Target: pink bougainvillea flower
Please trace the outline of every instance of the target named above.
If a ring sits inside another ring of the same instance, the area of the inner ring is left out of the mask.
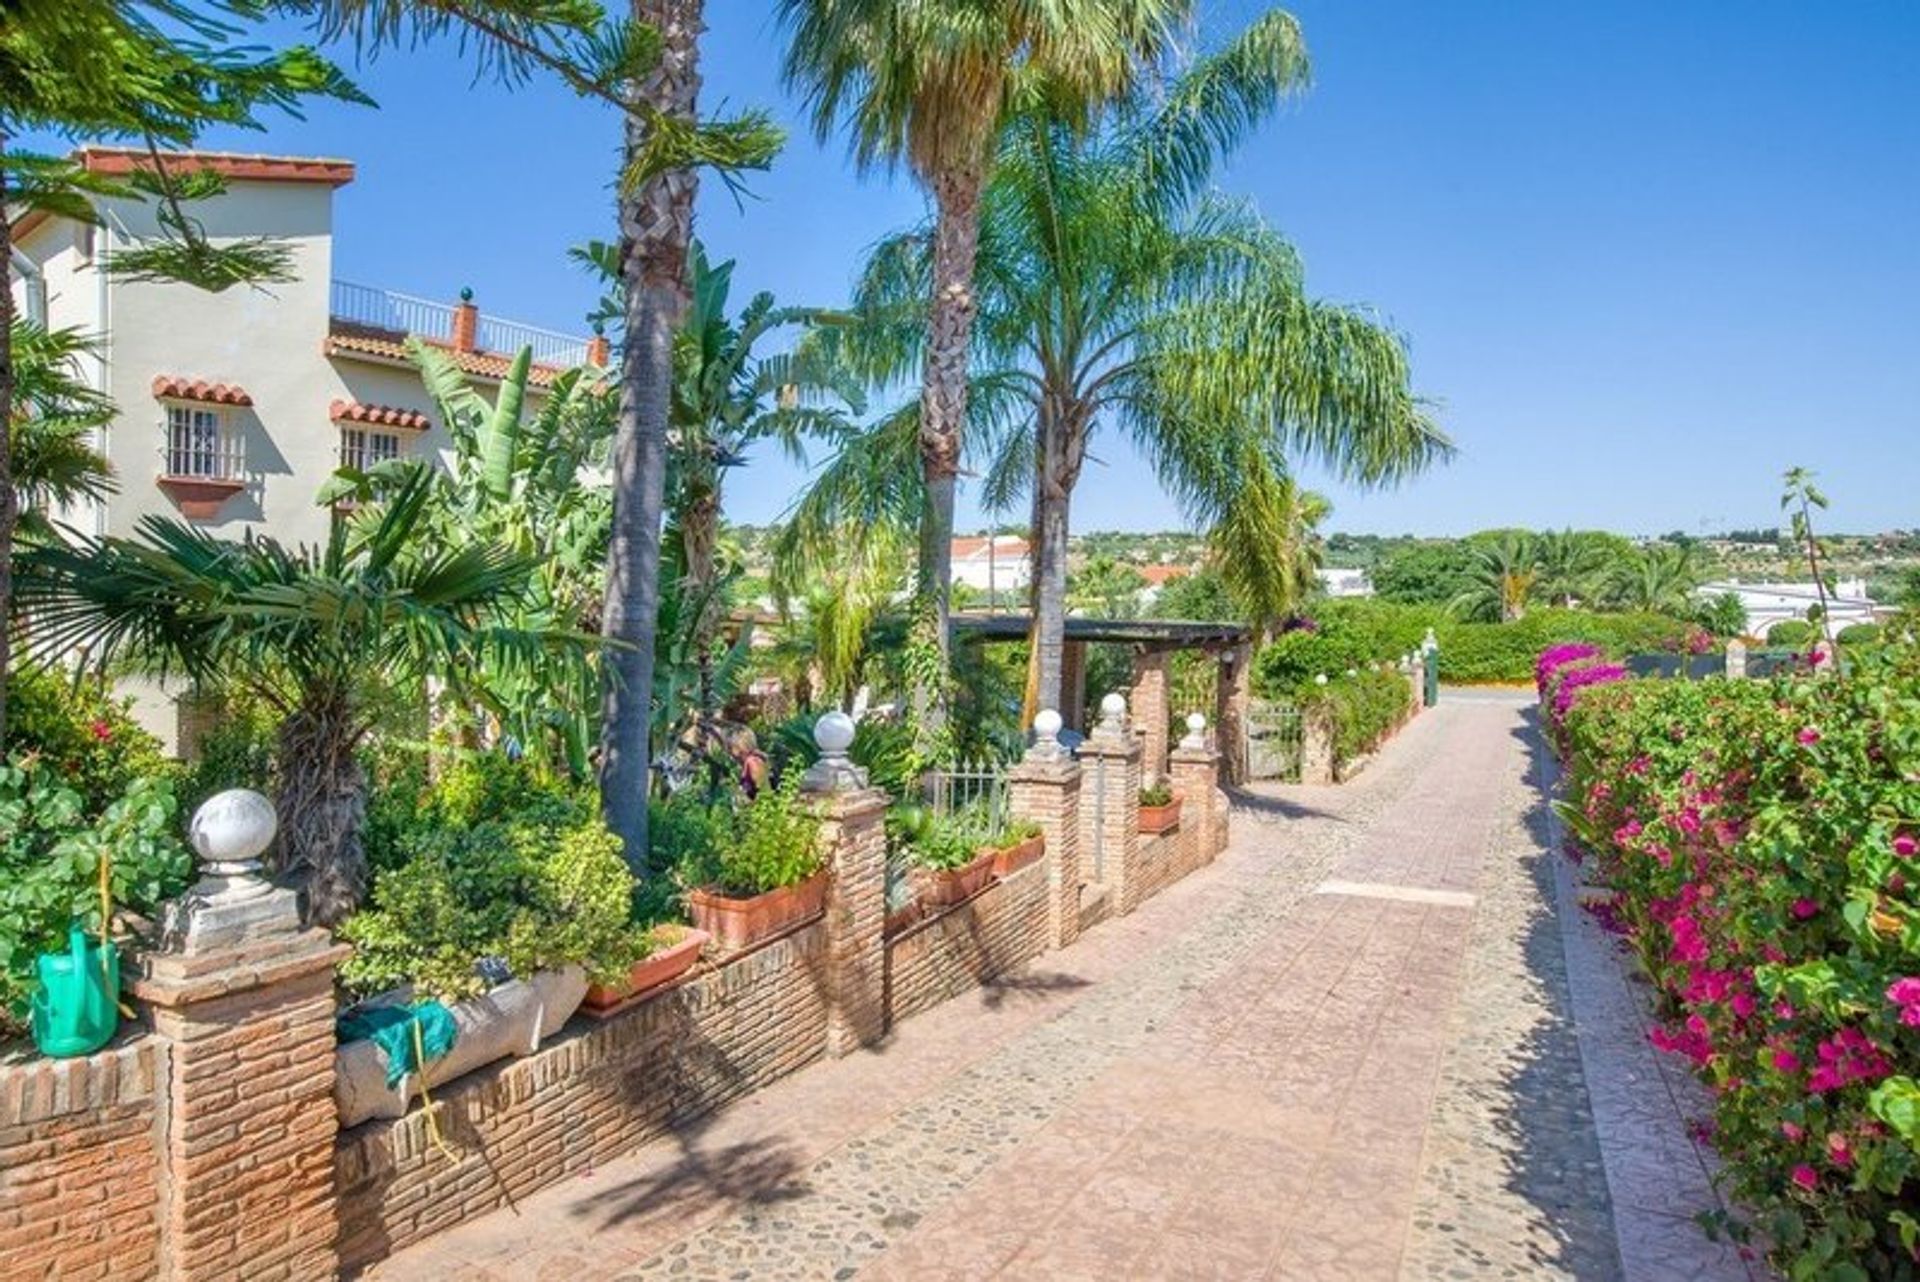
[[[113,727],[103,719],[96,719],[90,723],[90,733],[96,741],[105,742],[111,739],[113,735]]]
[[[1773,1064],[1777,1071],[1787,1074],[1797,1073],[1801,1066],[1798,1056],[1785,1048],[1774,1051]],[[1790,1128],[1797,1130],[1792,1123],[1783,1123],[1783,1130]],[[1798,1136],[1789,1132],[1789,1138],[1798,1138]]]
[[[1781,1121],[1780,1128],[1783,1134],[1789,1141],[1798,1142],[1804,1138],[1804,1129],[1799,1125],[1790,1121]]]
[[[1806,897],[1802,897],[1795,900],[1791,907],[1792,914],[1796,919],[1805,920],[1815,916],[1819,910],[1819,904],[1813,899]]]
[[[1796,735],[1797,742],[1803,745],[1809,745],[1819,742],[1821,738],[1821,732],[1816,728],[1808,726],[1802,728]]]
[[[1793,1182],[1801,1188],[1810,1191],[1816,1188],[1819,1182],[1819,1174],[1810,1166],[1804,1163],[1794,1166],[1791,1176]]]
[[[1892,848],[1895,854],[1904,857],[1913,857],[1920,849],[1920,841],[1912,835],[1903,833],[1893,837]]]
[[[1827,1146],[1829,1159],[1837,1166],[1845,1167],[1852,1163],[1853,1155],[1846,1137],[1842,1133],[1834,1132],[1827,1135]]]

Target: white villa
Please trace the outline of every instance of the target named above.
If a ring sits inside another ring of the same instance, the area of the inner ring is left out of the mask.
[[[1367,570],[1358,568],[1321,568],[1315,572],[1325,596],[1335,598],[1370,597],[1375,593]]]
[[[978,591],[999,594],[1025,590],[1031,578],[1031,550],[1027,539],[1014,535],[995,535],[984,537],[964,537],[951,540],[952,582],[965,584]]]
[[[97,443],[116,473],[118,494],[58,518],[86,534],[128,536],[149,513],[180,518],[231,536],[258,529],[286,543],[319,543],[327,537],[331,513],[316,503],[316,493],[337,467],[446,452],[451,443],[402,344],[409,333],[444,348],[483,389],[496,384],[520,347],[533,348],[529,395],[535,397],[564,366],[607,362],[606,342],[483,317],[469,296],[446,304],[337,280],[333,275],[333,193],[354,178],[354,166],[345,160],[193,152],[168,157],[181,172],[213,171],[225,178],[228,190],[191,210],[215,242],[268,236],[290,249],[294,279],[287,283],[209,293],[185,285],[127,280],[109,271],[116,252],[160,233],[152,204],[98,198],[99,225],[33,212],[13,222],[14,304],[25,316],[54,328],[72,327],[93,338],[97,350],[82,373],[118,407],[118,415]],[[143,151],[87,146],[74,156],[90,172],[124,177],[146,159]],[[177,741],[173,701],[137,689],[139,715],[170,744]]]
[[[1809,608],[1818,604],[1819,596],[1812,582],[1763,582],[1747,583],[1732,579],[1703,584],[1696,591],[1697,599],[1708,600],[1729,594],[1738,598],[1747,611],[1747,630],[1750,635],[1764,637],[1769,628],[1780,621],[1806,620]],[[1835,630],[1857,623],[1872,623],[1876,620],[1877,604],[1868,596],[1864,579],[1838,580],[1827,599],[1828,616]]]

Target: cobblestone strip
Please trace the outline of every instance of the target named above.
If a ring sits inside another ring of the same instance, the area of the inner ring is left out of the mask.
[[[1051,1021],[1023,1033],[992,1057],[944,1083],[937,1094],[908,1107],[807,1170],[805,1197],[779,1205],[744,1209],[671,1246],[624,1276],[635,1278],[845,1278],[996,1163],[1079,1096],[1108,1065],[1138,1047],[1196,991],[1227,971],[1293,911],[1346,849],[1366,835],[1371,818],[1400,801],[1443,745],[1436,718],[1423,718],[1408,729],[1399,749],[1350,789],[1314,791],[1304,803],[1293,789],[1285,800],[1257,796],[1235,814],[1237,857],[1214,866],[1247,882],[1231,907],[1182,934],[1172,945],[1135,963]],[[1177,911],[1178,888],[1141,911]],[[1302,804],[1322,821],[1300,821]]]
[[[1563,833],[1556,817],[1543,807],[1561,934],[1568,963],[1571,999],[1596,1129],[1613,1204],[1619,1248],[1627,1276],[1634,1282],[1755,1282],[1773,1275],[1761,1261],[1745,1261],[1732,1243],[1710,1240],[1695,1217],[1702,1212],[1726,1210],[1713,1181],[1716,1165],[1711,1149],[1693,1140],[1689,1122],[1711,1116],[1711,1102],[1703,1088],[1675,1062],[1656,1051],[1646,1039],[1652,1022],[1648,991],[1633,978],[1631,956],[1578,903],[1574,867],[1560,852]],[[1545,791],[1557,785],[1558,767],[1543,745],[1536,744],[1536,767]]]
[[[1501,799],[1488,830],[1463,990],[1448,1037],[1451,1044],[1433,1109],[1419,1192],[1401,1276],[1408,1279],[1577,1278],[1584,1282],[1639,1281],[1639,1274],[1624,1273],[1615,1245],[1610,1200],[1572,1016],[1564,954],[1554,919],[1552,862],[1542,802],[1526,772],[1530,754],[1518,740],[1504,765]],[[1510,726],[1517,734],[1522,725],[1517,707]]]

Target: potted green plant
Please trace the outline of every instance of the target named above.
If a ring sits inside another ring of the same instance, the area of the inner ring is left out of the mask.
[[[696,964],[711,935],[707,932],[682,923],[665,922],[641,932],[638,943],[640,954],[622,975],[590,983],[582,1007],[588,1014],[604,1018],[677,981]]]
[[[798,799],[799,772],[790,771],[780,788],[767,791],[737,811],[730,831],[716,831],[715,844],[704,851],[689,852],[680,869],[688,915],[694,927],[709,933],[724,951],[736,951],[764,941],[822,913],[828,879],[819,848],[819,821]]]
[[[992,872],[995,879],[1004,879],[1039,860],[1044,852],[1044,836],[1038,824],[1026,819],[1016,819],[1010,821],[986,843],[986,849],[992,856]]]
[[[908,865],[910,882],[917,902],[928,909],[957,905],[982,890],[993,875],[995,850],[983,847],[979,828],[960,817],[940,815],[925,805],[897,806],[888,816],[889,838]]]
[[[1178,825],[1183,798],[1173,792],[1165,782],[1159,782],[1142,789],[1139,794],[1138,831],[1149,835],[1162,833]]]

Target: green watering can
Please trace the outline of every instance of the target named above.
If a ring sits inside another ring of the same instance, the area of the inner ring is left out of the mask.
[[[42,954],[35,960],[39,986],[31,997],[31,1031],[38,1049],[49,1057],[72,1057],[90,1054],[112,1038],[118,1026],[119,970],[117,948],[113,942],[90,939],[78,924],[70,928],[68,952]]]

